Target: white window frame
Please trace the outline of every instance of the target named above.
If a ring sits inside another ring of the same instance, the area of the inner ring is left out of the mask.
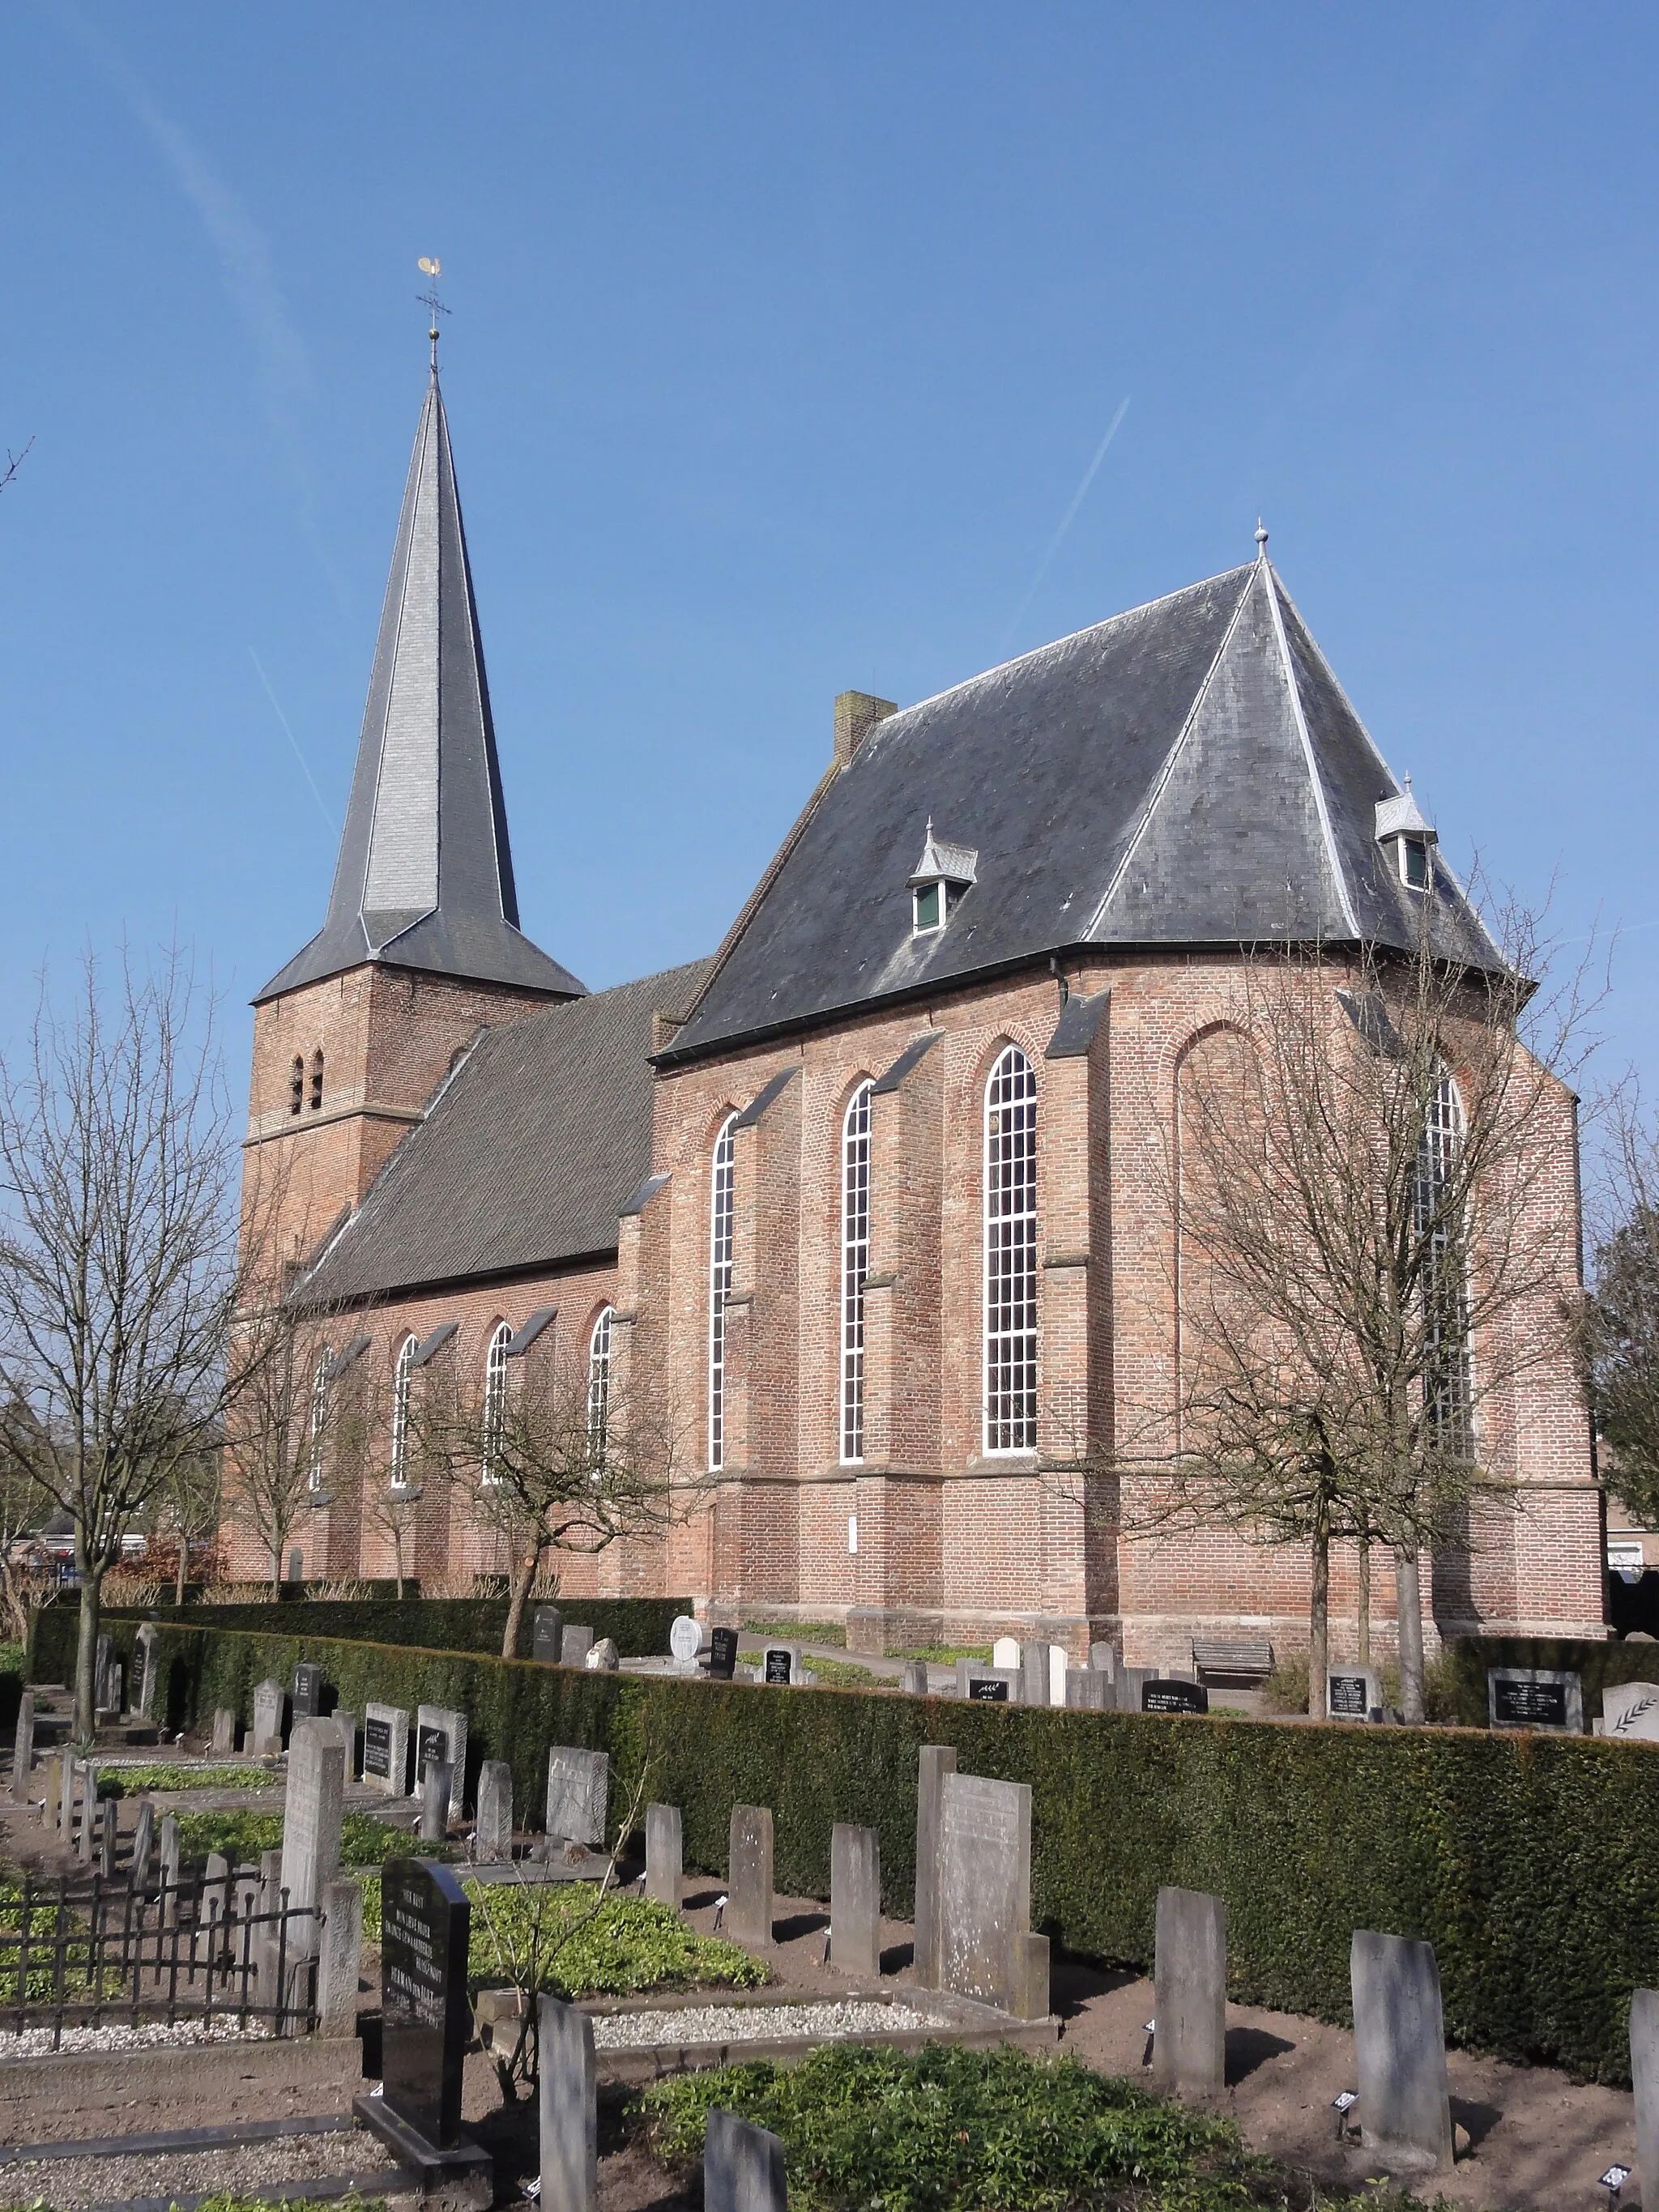
[[[870,1146],[873,1083],[867,1078],[855,1088],[843,1117],[842,1152],[841,1338],[839,1411],[840,1459],[843,1465],[864,1462],[865,1281],[868,1273],[870,1231]]]
[[[1396,839],[1398,869],[1401,881],[1406,888],[1419,896],[1427,896],[1432,886],[1432,854],[1430,839],[1419,834],[1403,833]],[[1409,872],[1409,851],[1414,847],[1421,851],[1425,880],[1421,884],[1412,882]]]
[[[390,1464],[392,1489],[400,1491],[407,1488],[407,1455],[409,1413],[413,1359],[418,1340],[410,1333],[401,1342],[394,1363]]]
[[[307,1473],[308,1489],[315,1494],[324,1488],[324,1468],[330,1373],[333,1357],[331,1347],[322,1346],[313,1368],[309,1422]]]
[[[589,1448],[597,1466],[604,1462],[607,1437],[615,1307],[607,1304],[599,1312],[590,1332],[586,1401]]]
[[[1432,1226],[1449,1158],[1463,1142],[1467,1122],[1456,1084],[1449,1068],[1441,1065],[1419,1143],[1417,1189],[1418,1231],[1430,1233],[1430,1272],[1441,1263],[1450,1243],[1449,1230]],[[1437,1410],[1431,1400],[1435,1387],[1425,1375],[1425,1424],[1431,1434],[1453,1419],[1462,1424],[1464,1450],[1472,1449],[1474,1439],[1473,1352],[1468,1320],[1468,1291],[1466,1279],[1456,1291],[1462,1318],[1456,1325],[1456,1343],[1450,1350],[1448,1367],[1450,1398],[1445,1411]]]
[[[1033,1453],[1037,1444],[1037,1366],[1040,1342],[1037,1318],[1037,1089],[1035,1071],[1024,1053],[1011,1043],[1000,1054],[984,1087],[982,1151],[982,1449],[988,1457]],[[1016,1301],[1021,1311],[1018,1327],[1009,1325]],[[1017,1152],[1006,1152],[1011,1136],[1019,1141]]]
[[[480,1443],[482,1486],[498,1486],[501,1479],[495,1464],[505,1425],[507,1383],[507,1351],[514,1332],[511,1324],[502,1320],[491,1333],[486,1350],[482,1431]]]
[[[948,916],[949,897],[947,885],[942,879],[935,882],[915,885],[913,890],[913,936],[921,936],[939,933],[945,927]],[[938,892],[938,917],[932,923],[924,923],[921,918],[921,901],[924,894],[931,890]]]
[[[725,1302],[731,1291],[734,1215],[735,1112],[724,1121],[715,1139],[711,1169],[710,1194],[708,1466],[710,1472],[718,1471],[724,1464],[725,1360]]]

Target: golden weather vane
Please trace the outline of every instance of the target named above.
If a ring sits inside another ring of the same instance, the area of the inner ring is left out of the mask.
[[[432,348],[432,366],[435,374],[437,366],[437,349],[439,333],[437,317],[451,313],[442,303],[438,295],[437,283],[441,272],[441,265],[438,258],[422,256],[417,261],[417,269],[430,280],[429,291],[417,296],[418,302],[428,309],[430,325],[428,335]]]

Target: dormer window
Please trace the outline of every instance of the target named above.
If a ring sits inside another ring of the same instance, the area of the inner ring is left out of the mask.
[[[1410,890],[1426,894],[1432,890],[1431,848],[1437,841],[1436,831],[1423,817],[1413,794],[1410,775],[1406,776],[1404,793],[1376,803],[1375,832],[1376,842],[1390,857],[1401,884]]]
[[[976,880],[977,849],[949,843],[935,837],[931,817],[927,822],[922,855],[908,882],[913,894],[913,935],[919,937],[942,931],[958,902]]]

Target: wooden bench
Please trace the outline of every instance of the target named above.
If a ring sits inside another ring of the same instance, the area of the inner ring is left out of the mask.
[[[1211,1676],[1263,1680],[1273,1671],[1273,1647],[1267,1640],[1218,1639],[1194,1639],[1191,1646],[1194,1668],[1200,1683]]]

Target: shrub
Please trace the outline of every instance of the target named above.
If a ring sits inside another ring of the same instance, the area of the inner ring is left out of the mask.
[[[1267,1713],[1283,1715],[1306,1714],[1309,1708],[1310,1680],[1310,1662],[1307,1652],[1288,1653],[1279,1658],[1263,1686],[1261,1707]]]

